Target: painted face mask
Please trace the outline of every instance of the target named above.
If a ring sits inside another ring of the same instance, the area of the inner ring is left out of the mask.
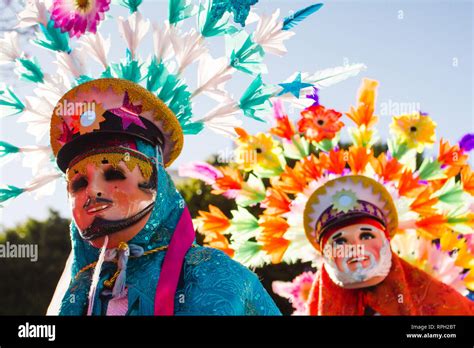
[[[329,234],[329,238],[323,238],[326,240],[323,252],[326,270],[332,281],[341,287],[350,289],[361,288],[375,285],[383,281],[389,272],[391,267],[391,261],[392,255],[389,241],[384,233],[383,228],[380,224],[375,222],[371,223],[356,223],[345,226],[336,230]]]
[[[156,200],[156,174],[152,160],[138,152],[124,147],[117,146],[98,150],[90,152],[73,160],[66,174],[68,179],[68,195],[73,217],[82,238],[100,246],[104,236],[109,235],[112,247],[114,243],[114,237],[119,241],[128,241],[142,229],[147,220]]]

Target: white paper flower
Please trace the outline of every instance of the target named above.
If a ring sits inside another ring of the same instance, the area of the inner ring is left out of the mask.
[[[63,78],[67,78],[70,74],[76,79],[82,75],[86,75],[86,69],[85,64],[83,61],[83,53],[79,50],[73,50],[70,54],[63,52],[56,52],[56,61],[52,62],[58,66],[58,72]]]
[[[184,71],[188,66],[198,59],[204,54],[209,51],[205,45],[204,39],[195,29],[191,29],[191,30],[183,35],[183,34],[178,35],[176,31],[171,36],[171,41],[174,51],[175,56],[178,63],[178,72],[180,73]]]
[[[78,46],[77,50],[80,50],[84,54],[88,54],[92,56],[92,58],[102,65],[106,69],[108,65],[107,57],[110,49],[111,43],[110,35],[106,40],[99,32],[96,34],[89,33],[82,36],[78,41]]]
[[[39,24],[47,25],[48,21],[48,13],[47,9],[48,7],[44,1],[36,0],[28,0],[26,6],[24,10],[18,13],[17,17],[19,21],[16,28],[25,28]]]
[[[127,46],[130,51],[132,58],[134,59],[136,55],[136,51],[140,43],[144,37],[147,33],[150,27],[150,21],[143,19],[142,15],[138,12],[134,12],[126,21],[122,16],[118,18],[119,29],[120,33],[127,43]]]
[[[222,57],[214,59],[208,54],[204,54],[199,63],[197,88],[193,93],[193,97],[199,94],[203,93],[219,102],[223,102],[228,97],[228,93],[225,89],[225,83],[232,78],[232,76],[234,69],[229,65],[226,57]]]
[[[165,21],[164,25],[161,27],[153,23],[153,35],[154,53],[158,61],[162,60],[165,61],[169,59],[173,56],[173,47],[171,43],[171,39],[172,31],[176,30],[175,26],[170,27],[169,22]]]
[[[278,9],[270,16],[261,16],[253,37],[254,42],[261,45],[266,52],[281,56],[287,53],[287,50],[283,42],[296,34],[294,32],[282,30],[283,22],[279,20],[280,10]]]
[[[22,52],[19,45],[18,37],[18,33],[14,31],[9,32],[5,32],[4,37],[0,39],[0,65],[2,65],[14,62],[18,58],[22,57]]]

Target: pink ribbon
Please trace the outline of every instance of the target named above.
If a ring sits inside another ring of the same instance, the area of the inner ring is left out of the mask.
[[[155,294],[154,311],[154,315],[167,316],[172,316],[174,313],[174,300],[177,287],[185,256],[195,239],[195,232],[190,214],[187,207],[185,207],[174,232],[165,257],[163,263]]]

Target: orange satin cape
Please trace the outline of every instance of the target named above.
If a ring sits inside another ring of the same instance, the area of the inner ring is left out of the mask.
[[[310,315],[364,315],[369,308],[381,315],[474,315],[474,302],[465,297],[449,286],[433,278],[433,277],[398,257],[396,254],[392,253],[392,267],[386,278],[379,285],[360,289],[344,289],[335,284],[330,278],[323,266],[312,287],[308,301],[308,310]]]

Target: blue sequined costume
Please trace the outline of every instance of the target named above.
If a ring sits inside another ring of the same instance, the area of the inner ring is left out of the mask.
[[[280,315],[279,311],[271,298],[260,283],[257,276],[245,267],[229,258],[226,254],[218,250],[194,245],[186,254],[180,280],[175,296],[175,315]],[[168,245],[184,208],[185,203],[162,165],[158,164],[157,197],[154,209],[146,225],[128,244],[142,247],[145,251]],[[128,310],[126,315],[153,315],[156,288],[166,250],[128,259],[126,274],[126,285],[128,289]],[[71,222],[71,234],[73,250],[72,280],[61,304],[60,315],[83,315],[87,312],[89,290],[91,285],[93,268],[81,271],[86,266],[98,260],[100,251],[81,239],[76,224]],[[105,315],[111,295],[107,295],[103,283],[113,275],[117,267],[113,262],[104,262],[100,275],[92,315]],[[155,149],[141,141],[137,141],[138,150],[150,157],[157,157]]]

